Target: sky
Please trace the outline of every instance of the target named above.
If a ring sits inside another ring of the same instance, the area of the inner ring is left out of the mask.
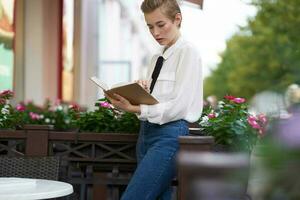
[[[216,67],[216,66],[221,60],[219,55],[226,47],[226,40],[230,38],[233,34],[237,32],[240,26],[245,26],[247,23],[247,19],[256,15],[256,8],[246,3],[246,0],[204,0],[204,6],[202,10],[194,6],[190,6],[189,4],[184,4],[181,6],[183,19],[181,31],[183,36],[188,40],[194,43],[201,55],[203,66],[203,70],[204,78],[210,74],[210,70]]]

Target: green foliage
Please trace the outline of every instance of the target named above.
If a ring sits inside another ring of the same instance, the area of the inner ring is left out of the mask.
[[[131,113],[123,112],[113,108],[107,101],[107,99],[100,99],[98,103],[96,103],[97,109],[94,111],[81,113],[80,117],[77,122],[77,125],[80,129],[80,131],[97,132],[114,132],[133,133],[137,133],[139,129],[139,121],[135,115]]]
[[[289,85],[293,83],[300,83],[300,28],[300,1],[296,0],[254,0],[253,3],[258,9],[257,15],[249,21],[247,26],[243,28],[230,39],[227,42],[227,49],[221,54],[222,61],[212,73],[212,75],[205,80],[205,95],[216,94],[219,98],[227,94],[240,95],[248,98],[252,97],[255,93],[265,90],[271,90],[282,91]]]

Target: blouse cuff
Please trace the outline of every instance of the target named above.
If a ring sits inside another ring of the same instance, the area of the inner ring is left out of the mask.
[[[138,119],[143,120],[147,119],[148,113],[148,105],[141,104],[140,107],[140,114],[137,114]]]

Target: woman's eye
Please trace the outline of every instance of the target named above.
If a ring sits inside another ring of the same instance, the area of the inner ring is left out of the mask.
[[[165,24],[161,24],[157,26],[161,28],[164,27]]]

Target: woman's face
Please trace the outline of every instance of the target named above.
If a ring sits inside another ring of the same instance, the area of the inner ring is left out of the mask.
[[[179,12],[176,16],[174,21],[171,20],[166,16],[162,13],[161,8],[157,8],[157,9],[150,13],[147,13],[143,16],[145,16],[145,20],[150,31],[155,40],[161,45],[166,46],[170,46],[175,43],[179,35],[179,25],[181,21],[181,15]]]

